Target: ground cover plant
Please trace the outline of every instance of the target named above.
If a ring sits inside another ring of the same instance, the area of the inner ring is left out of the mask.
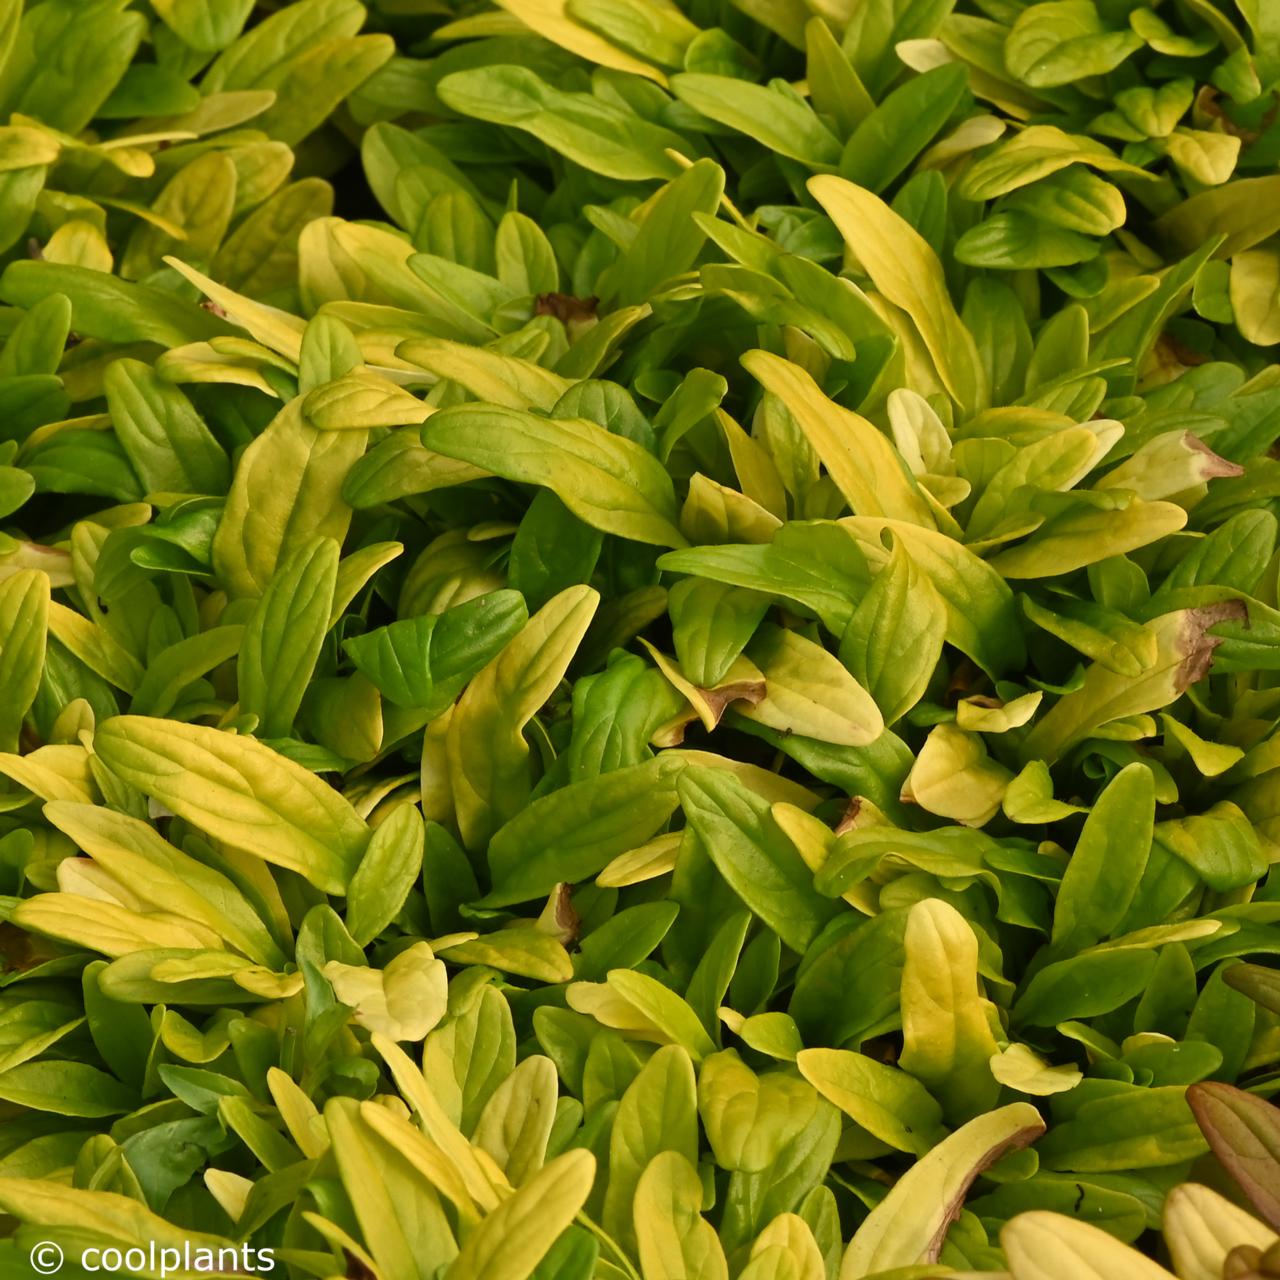
[[[897,1280],[984,1275],[1016,1280],[1257,1280],[1280,1273],[1280,881],[1280,372],[1280,10],[1268,0],[499,0],[26,0],[0,1],[0,1275],[263,1276],[335,1280]]]

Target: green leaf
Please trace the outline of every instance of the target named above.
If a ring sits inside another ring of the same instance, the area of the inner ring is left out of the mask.
[[[276,570],[249,618],[239,652],[237,672],[241,712],[258,716],[257,735],[263,738],[288,737],[315,667],[329,624],[339,564],[339,547],[332,538],[318,538],[301,544]]]
[[[894,181],[932,140],[965,99],[968,88],[968,74],[960,64],[952,64],[934,68],[894,89],[873,111],[859,122],[845,144],[840,163],[840,176],[877,194]]]
[[[931,580],[922,573],[900,540],[895,540],[890,557],[858,604],[840,640],[839,657],[855,678],[869,691],[881,709],[885,723],[892,725],[922,699],[940,658],[947,627],[946,608]]]
[[[1005,42],[1004,61],[1009,72],[1033,88],[1051,88],[1112,71],[1144,43],[1133,30],[1107,31],[1092,0],[1051,0],[1024,10],[1013,25]]]
[[[493,888],[484,901],[489,906],[503,906],[545,895],[560,883],[576,883],[594,876],[619,854],[642,844],[665,826],[678,802],[676,786],[684,765],[680,759],[662,754],[654,759],[579,781],[535,799],[495,832],[487,848]]]
[[[532,784],[523,729],[551,695],[569,665],[596,610],[599,596],[591,587],[568,588],[541,608],[468,685],[450,717],[446,741],[448,775],[464,843],[472,848],[483,844],[526,804]]]
[[[1056,900],[1051,941],[1058,954],[1073,954],[1114,935],[1126,914],[1143,875],[1151,844],[1155,810],[1154,774],[1144,764],[1133,763],[1116,775],[1103,791],[1086,820],[1064,875]]]
[[[498,654],[528,620],[523,598],[514,590],[488,593],[440,612],[402,620],[345,641],[343,646],[359,670],[392,702],[403,708],[421,708],[432,719],[453,701],[467,681]]]
[[[527,131],[542,142],[592,172],[624,181],[664,180],[677,176],[678,164],[666,155],[667,148],[684,153],[688,146],[677,133],[644,120],[625,109],[588,94],[563,92],[549,85],[531,69],[515,66],[491,66],[447,74],[437,85],[437,93],[449,108],[465,115]]]
[[[772,86],[754,85],[735,78],[697,73],[682,73],[671,78],[671,89],[678,99],[706,117],[752,137],[774,152],[817,168],[837,164],[840,157],[839,143],[809,106],[799,99]]]
[[[838,907],[815,890],[811,873],[773,818],[768,804],[727,771],[690,766],[680,775],[678,787],[687,822],[702,839],[720,872],[745,904],[793,950],[802,953]]]

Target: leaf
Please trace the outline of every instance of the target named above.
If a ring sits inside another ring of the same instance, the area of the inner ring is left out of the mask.
[[[677,782],[685,766],[678,758],[663,754],[651,760],[578,781],[535,799],[495,832],[487,848],[493,888],[484,900],[488,906],[503,906],[548,894],[560,883],[575,883],[591,878],[622,853],[645,842],[664,827],[678,803]]]
[[[668,474],[653,457],[639,446],[584,419],[547,419],[517,410],[465,405],[435,413],[423,428],[422,441],[430,449],[518,482],[545,485],[576,515],[594,528],[638,541],[669,547],[687,545],[676,527],[675,497]]]
[[[953,63],[929,70],[892,90],[872,112],[859,121],[849,136],[840,161],[840,176],[878,194],[901,174],[933,139],[964,101],[968,88],[968,76],[961,64]]]
[[[905,522],[853,517],[840,520],[840,527],[855,538],[869,560],[884,561],[890,557],[882,542],[885,531],[890,531],[941,596],[947,611],[947,640],[995,676],[1023,662],[1024,644],[1010,587],[990,565],[944,533],[922,529]]]
[[[864,418],[829,401],[804,370],[765,351],[752,351],[742,358],[743,365],[765,388],[785,404],[814,448],[855,515],[898,519],[933,529],[937,523],[906,466],[888,439]]]
[[[1140,763],[1131,764],[1117,774],[1102,792],[1086,820],[1056,897],[1051,942],[1058,954],[1078,952],[1111,936],[1122,922],[1142,878],[1150,848],[1155,814],[1155,789],[1152,771]]]
[[[1280,1113],[1264,1100],[1225,1083],[1206,1082],[1194,1085],[1187,1091],[1187,1099],[1196,1121],[1214,1153],[1267,1223],[1274,1229],[1280,1229]]]
[[[1024,10],[1013,25],[1005,42],[1004,61],[1009,72],[1033,88],[1051,88],[1112,71],[1144,42],[1131,30],[1112,32],[1105,30],[1093,0],[1051,0]]]
[[[104,375],[104,387],[115,430],[147,491],[222,495],[231,480],[227,456],[180,389],[160,379],[153,370],[139,361],[126,358],[113,361]]]
[[[889,557],[858,604],[840,640],[840,660],[875,699],[890,726],[912,709],[923,697],[940,658],[947,627],[946,608],[931,580],[920,571],[900,540],[895,540]]]
[[[137,716],[119,716],[106,721],[95,734],[94,750],[115,774],[217,839],[277,865],[291,868],[327,893],[343,892],[368,839],[368,829],[346,800],[312,774],[258,742],[211,728]]]
[[[1162,615],[1147,625],[1156,639],[1156,658],[1138,678],[1119,676],[1097,662],[1088,668],[1080,688],[1063,696],[1034,726],[1022,745],[1027,758],[1039,758],[1050,763],[1101,725],[1123,716],[1140,714],[1166,706],[1205,674],[1211,665],[1213,650],[1219,642],[1208,629],[1239,615],[1240,605],[1229,603],[1183,610]]]
[[[345,923],[353,939],[361,946],[368,946],[398,915],[421,871],[425,835],[421,817],[415,805],[404,803],[398,806],[375,827],[362,858],[348,885]]]
[[[1121,1091],[1083,1101],[1068,1119],[1056,1126],[1037,1147],[1043,1168],[1082,1173],[1137,1170],[1175,1165],[1204,1153],[1206,1145],[1188,1107],[1185,1086],[1173,1085],[1140,1089],[1135,1086],[1123,1086]]]
[[[45,817],[119,883],[137,885],[133,892],[148,909],[168,913],[172,919],[200,924],[253,961],[273,968],[284,964],[285,955],[243,891],[222,870],[205,865],[171,845],[149,825],[137,819],[101,806],[54,800],[45,807]]]
[[[308,425],[302,417],[299,399],[286,405],[241,455],[213,545],[213,564],[220,578],[236,596],[261,596],[282,561],[303,544],[319,535],[341,542],[345,536],[352,512],[340,495],[347,469],[364,451],[365,439],[362,431],[322,432]]]
[[[677,98],[705,116],[760,141],[772,151],[815,167],[837,164],[840,154],[839,143],[809,106],[797,98],[771,87],[755,85],[730,77],[687,72],[671,77],[670,88]]]
[[[1014,1021],[1036,1026],[1052,1026],[1068,1020],[1093,1017],[1113,1011],[1141,994],[1155,969],[1156,955],[1154,951],[1115,950],[1091,952],[1045,966],[1028,981],[1013,1010]]]
[[[528,762],[529,750],[522,733],[526,725],[547,700],[565,672],[595,612],[599,597],[591,587],[569,587],[543,606],[469,684],[459,700],[450,719],[446,743],[449,780],[465,845],[481,845],[525,804],[531,787]]]
[[[642,216],[636,236],[607,277],[606,296],[625,304],[643,303],[667,281],[682,274],[693,266],[706,237],[694,220],[694,214],[714,215],[724,194],[725,173],[714,161],[704,159],[697,161],[680,176],[668,183],[636,212]]]
[[[910,225],[874,195],[840,178],[824,175],[809,180],[811,194],[827,212],[881,295],[906,312],[917,328],[942,381],[962,410],[971,413],[986,406],[988,393],[974,340],[951,303],[940,263],[931,247]]]
[[[834,656],[817,644],[794,631],[767,624],[758,630],[749,648],[751,658],[758,666],[765,679],[764,697],[742,711],[746,717],[787,734],[794,733],[843,746],[864,746],[878,739],[884,728],[883,718],[868,693]]]
[[[1024,1147],[1044,1132],[1044,1123],[1036,1109],[1025,1103],[1014,1103],[973,1119],[937,1145],[900,1178],[857,1229],[844,1254],[840,1272],[842,1280],[850,1280],[899,1267],[936,1261],[948,1229],[961,1210],[964,1196],[975,1178],[1008,1151]]]
[[[438,96],[455,112],[527,131],[546,144],[591,171],[623,181],[665,180],[677,176],[678,165],[665,154],[668,148],[682,153],[687,145],[677,133],[644,120],[622,108],[588,94],[563,92],[549,85],[528,68],[516,66],[491,66],[450,73],[436,85]]]
[[[994,1007],[982,996],[978,981],[978,943],[973,931],[954,908],[937,899],[927,899],[910,908],[904,939],[905,956],[901,988],[903,1047],[899,1060],[904,1070],[915,1076],[937,1097],[950,1121],[965,1120],[990,1107],[999,1091],[987,1065],[998,1049],[992,1030]]]
[[[907,1070],[900,1070],[861,1054],[842,1049],[804,1049],[796,1056],[797,1067],[808,1082],[870,1134],[894,1148],[923,1157],[944,1135],[942,1107],[922,1082]]]
[[[625,1245],[634,1245],[633,1205],[639,1180],[653,1158],[665,1151],[675,1152],[694,1165],[697,1157],[697,1125],[694,1070],[687,1052],[676,1044],[658,1048],[624,1092],[614,1119],[609,1144],[608,1182],[605,1196],[603,1225],[610,1234]]]
[[[1057,1213],[1034,1210],[1019,1215],[1001,1229],[1000,1240],[1008,1258],[1014,1280],[1099,1280],[1119,1274],[1130,1276],[1135,1280],[1172,1280],[1169,1272],[1118,1241],[1104,1230]]]
[[[768,804],[727,772],[690,765],[679,777],[678,787],[687,822],[701,838],[719,870],[744,903],[791,948],[801,954],[838,907],[815,890],[812,875],[774,820]]]
[[[637,1183],[634,1205],[634,1225],[643,1280],[681,1280],[696,1276],[700,1280],[728,1280],[728,1266],[716,1230],[700,1216],[703,1194],[702,1183],[693,1164],[677,1151],[664,1151],[652,1158]]]
[[[1195,1183],[1185,1183],[1173,1188],[1166,1198],[1163,1213],[1163,1232],[1176,1273],[1191,1280],[1217,1280],[1222,1276],[1227,1255],[1243,1245],[1265,1251],[1276,1242],[1278,1236],[1255,1218],[1208,1187]]]
[[[352,1007],[356,1024],[398,1041],[421,1041],[447,1011],[447,978],[443,961],[437,960],[427,942],[417,942],[394,956],[381,971],[330,959],[321,970],[331,984],[338,1001]]]
[[[106,1073],[86,1063],[67,1061],[33,1061],[12,1067],[0,1073],[0,1099],[41,1112],[88,1118],[121,1115],[135,1109],[138,1100],[133,1090],[122,1084]]]
[[[117,343],[154,342],[168,348],[232,333],[226,322],[176,295],[135,283],[119,280],[103,272],[86,267],[34,261],[16,261],[9,264],[0,278],[0,300],[28,309],[50,294],[63,294],[72,302],[72,325],[76,333]]]
[[[596,1162],[590,1151],[569,1151],[550,1162],[489,1215],[468,1238],[445,1274],[448,1280],[527,1280],[561,1233],[568,1229],[586,1200],[595,1175]]]
[[[23,722],[37,696],[44,669],[50,605],[50,584],[48,576],[36,570],[22,570],[0,581],[0,688],[6,690],[0,708],[0,751],[17,751]]]
[[[276,569],[260,599],[254,605],[239,652],[237,675],[241,711],[258,717],[257,734],[263,738],[288,737],[314,671],[329,625],[339,566],[339,547],[332,538],[317,538],[303,543]]]
[[[514,591],[491,592],[440,612],[400,620],[343,642],[356,667],[392,702],[403,708],[426,708],[432,718],[452,702],[467,681],[496,656],[529,619],[522,598]]]
[[[1011,778],[1009,771],[990,757],[982,738],[950,724],[940,724],[933,729],[915,760],[903,788],[903,796],[927,811],[971,827],[981,827],[991,820],[999,810]]]

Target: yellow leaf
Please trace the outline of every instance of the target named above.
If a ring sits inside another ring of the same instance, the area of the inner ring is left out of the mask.
[[[819,175],[809,180],[809,190],[832,219],[851,250],[884,298],[908,313],[921,336],[949,393],[967,415],[986,407],[988,391],[974,339],[961,320],[950,297],[941,265],[929,243],[905,220],[876,195],[834,175]]]

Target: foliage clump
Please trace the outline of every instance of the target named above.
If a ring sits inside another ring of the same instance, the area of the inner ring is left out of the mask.
[[[984,1274],[1022,1280],[1233,1280],[1280,1275],[1280,982],[1268,959],[1280,950],[1280,459],[1280,29],[1271,0],[481,0],[0,0],[0,1214],[0,1272],[21,1276],[51,1241],[80,1275],[85,1249],[118,1249],[139,1278],[185,1275],[162,1250],[238,1251],[295,1280],[901,1280]]]

